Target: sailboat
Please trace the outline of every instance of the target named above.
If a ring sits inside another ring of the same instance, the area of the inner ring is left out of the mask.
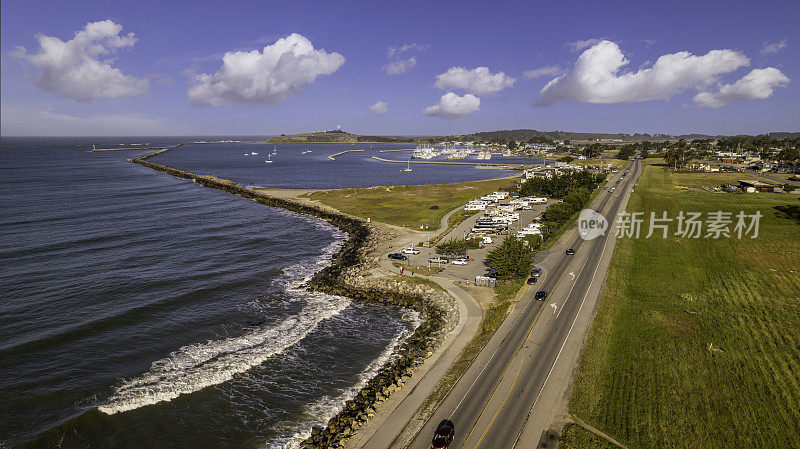
[[[410,172],[413,170],[410,167],[410,161],[411,160],[407,161],[407,168],[402,171],[408,172]]]
[[[277,154],[277,146],[276,144],[273,150],[273,153],[271,154]]]
[[[272,154],[269,154],[267,160],[266,158],[265,163],[269,164],[275,162],[271,160],[271,158]]]

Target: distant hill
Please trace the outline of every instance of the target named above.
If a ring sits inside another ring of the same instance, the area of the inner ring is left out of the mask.
[[[339,130],[332,130],[320,132],[274,136],[267,140],[267,143],[347,143],[370,142],[404,143],[409,142],[414,142],[413,138],[402,136],[370,136],[358,135]]]
[[[442,140],[457,141],[507,141],[511,140],[522,141],[560,141],[564,140],[588,142],[595,141],[620,141],[624,142],[676,140],[681,139],[691,140],[700,139],[716,139],[730,136],[697,134],[674,135],[662,134],[586,133],[559,131],[539,131],[531,129],[517,129],[513,130],[504,130],[479,132],[458,136],[373,136],[352,134],[341,130],[334,130],[319,132],[276,136],[269,139],[267,143],[348,143],[371,142],[402,143],[437,142]],[[766,134],[775,139],[797,138],[800,134],[796,132],[773,132]]]
[[[515,130],[507,130],[480,132],[464,135],[463,140],[505,141],[512,140],[523,141],[547,139],[552,140],[586,141],[607,140],[621,140],[626,142],[675,140],[682,139],[688,140],[703,139],[716,139],[729,136],[719,135],[693,134],[676,135],[658,134],[593,133],[586,133],[559,131],[539,131],[531,129],[517,129]],[[778,139],[795,138],[800,136],[799,132],[772,132],[767,134],[770,138]]]

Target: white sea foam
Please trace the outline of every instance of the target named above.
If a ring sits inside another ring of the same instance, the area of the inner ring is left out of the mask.
[[[306,406],[305,414],[308,418],[297,424],[290,435],[276,439],[268,443],[267,447],[271,449],[294,449],[299,448],[301,442],[310,437],[312,426],[325,426],[328,421],[342,410],[347,401],[355,397],[379,371],[384,365],[398,356],[397,350],[404,340],[413,333],[420,324],[421,320],[418,313],[414,311],[409,311],[404,318],[409,321],[409,325],[395,337],[379,356],[374,359],[359,375],[356,383],[335,397],[326,396]]]
[[[247,371],[301,341],[323,321],[338,315],[352,303],[348,298],[307,291],[304,286],[313,274],[330,263],[331,257],[341,246],[345,235],[337,230],[334,234],[335,240],[323,250],[323,255],[312,262],[296,264],[283,270],[283,276],[276,280],[293,299],[305,303],[300,312],[275,324],[257,328],[241,336],[209,341],[182,347],[165,358],[154,362],[149,371],[123,383],[99,410],[108,414],[118,413],[161,402],[230,380],[234,375]]]

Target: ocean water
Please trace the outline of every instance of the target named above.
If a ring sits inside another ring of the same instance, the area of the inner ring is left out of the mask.
[[[411,164],[412,172],[406,172],[407,164],[391,163],[375,160],[373,156],[390,160],[409,161],[412,151],[390,151],[414,148],[413,144],[281,144],[277,145],[216,143],[186,145],[154,157],[151,161],[198,174],[210,174],[235,181],[241,185],[283,188],[336,188],[396,185],[416,185],[463,182],[502,177],[516,173],[508,170],[478,169],[470,165],[449,165]],[[490,161],[477,161],[474,156],[452,162],[527,163],[540,163],[540,159],[494,156]],[[338,156],[332,161],[327,157],[346,150],[357,150]],[[447,161],[446,157],[438,157],[432,161]]]
[[[328,262],[346,236],[334,228],[315,219],[271,208],[131,163],[125,160],[144,151],[90,153],[91,144],[110,146],[118,143],[163,144],[179,142],[185,138],[45,139],[1,139],[0,144],[0,258],[0,446],[50,448],[290,447],[305,436],[312,425],[324,423],[394,354],[393,349],[415,326],[414,315],[396,308],[354,302],[346,298],[305,291],[304,281]]]

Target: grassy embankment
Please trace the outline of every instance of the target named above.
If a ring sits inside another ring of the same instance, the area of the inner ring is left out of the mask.
[[[345,213],[386,223],[419,230],[420,225],[427,225],[429,232],[438,229],[442,219],[448,212],[463,205],[469,201],[497,190],[508,189],[516,184],[517,179],[498,179],[452,184],[443,184],[412,186],[374,187],[370,188],[325,190],[311,193],[306,196]]]
[[[617,243],[601,303],[582,358],[569,406],[572,413],[632,448],[749,447],[798,447],[800,431],[800,203],[794,194],[729,194],[680,189],[675,186],[707,187],[729,181],[728,174],[698,173],[669,173],[659,166],[647,165],[628,206],[628,211],[667,212],[673,218],[681,211],[762,213],[758,238],[693,239],[676,237],[643,239],[620,239]]]

